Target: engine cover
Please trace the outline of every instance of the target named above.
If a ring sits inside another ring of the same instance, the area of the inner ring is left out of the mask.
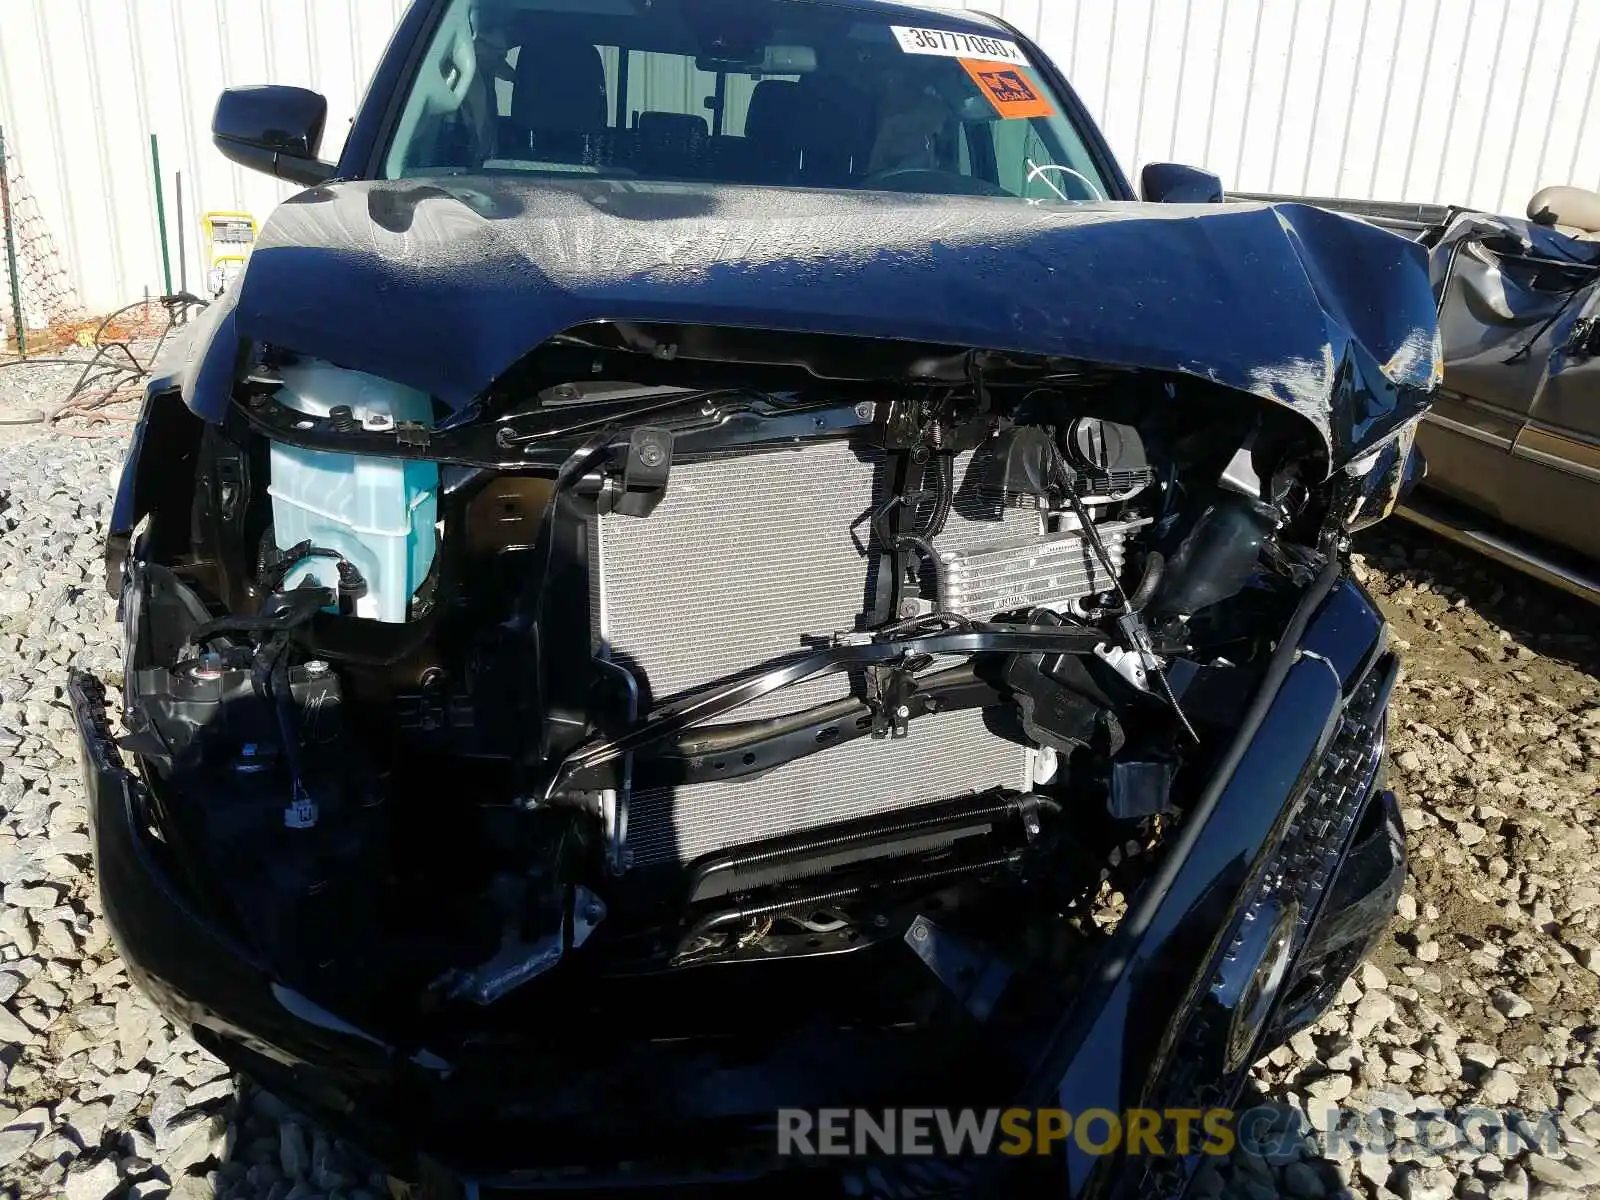
[[[674,464],[666,499],[645,520],[607,514],[592,520],[590,546],[593,651],[628,668],[638,679],[645,707],[860,628],[871,590],[867,520],[888,494],[888,465],[881,451],[834,440],[765,453]],[[904,740],[861,739],[756,776],[635,793],[631,798],[628,843],[635,863],[685,862],[729,846],[996,787],[1024,789],[1029,785],[1029,751],[990,732],[980,711],[957,711],[917,720]],[[1111,585],[1075,534],[1041,535],[1038,511],[993,503],[960,482],[971,455],[956,458],[956,504],[936,546],[950,568],[948,602],[979,606],[970,615],[986,618],[1001,610],[979,611],[995,599],[1057,604]],[[855,681],[835,675],[787,689],[739,710],[738,719],[767,718],[849,696]],[[1120,565],[1125,527],[1108,527],[1104,539]]]

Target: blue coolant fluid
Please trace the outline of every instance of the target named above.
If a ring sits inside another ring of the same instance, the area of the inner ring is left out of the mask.
[[[275,443],[271,446],[269,494],[272,500],[274,540],[281,552],[309,541],[318,552],[290,565],[283,584],[288,590],[313,580],[316,585],[338,589],[337,556],[349,561],[366,583],[366,593],[355,601],[356,616],[395,623],[407,621],[411,599],[427,578],[435,557],[439,471],[435,463],[308,450]],[[367,429],[390,429],[403,420],[432,426],[432,403],[427,394],[318,360],[306,360],[282,369],[283,386],[276,398],[288,408],[322,418],[337,406],[348,406],[354,418]]]

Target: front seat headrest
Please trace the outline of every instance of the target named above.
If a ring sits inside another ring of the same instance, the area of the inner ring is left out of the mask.
[[[1572,186],[1551,186],[1539,190],[1528,204],[1527,217],[1537,224],[1567,227],[1590,233],[1600,233],[1600,192]]]
[[[566,133],[582,133],[603,130],[609,126],[605,68],[599,49],[590,43],[565,39],[527,39],[519,49],[509,119],[521,128]]]
[[[799,128],[804,102],[798,82],[779,80],[762,80],[753,89],[746,117],[745,136],[752,142],[768,147],[786,147],[799,141]]]

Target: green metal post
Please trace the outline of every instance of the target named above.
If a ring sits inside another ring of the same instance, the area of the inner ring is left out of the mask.
[[[3,127],[0,127],[0,225],[3,225],[7,266],[18,356],[26,356],[26,336],[23,317],[17,259],[15,225],[10,197],[8,164]]]
[[[150,138],[155,192],[155,202],[162,261],[165,295],[173,294],[169,247],[164,204],[164,198],[157,136],[153,133]]]

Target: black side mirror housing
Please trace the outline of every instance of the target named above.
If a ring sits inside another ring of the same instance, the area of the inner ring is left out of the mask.
[[[1197,168],[1175,163],[1148,163],[1141,170],[1141,196],[1146,202],[1161,203],[1221,203],[1224,199],[1223,184],[1217,175]]]
[[[245,167],[311,187],[330,178],[336,167],[317,158],[327,115],[327,100],[315,91],[286,85],[258,85],[225,89],[219,98],[212,121],[213,143],[226,158]]]

